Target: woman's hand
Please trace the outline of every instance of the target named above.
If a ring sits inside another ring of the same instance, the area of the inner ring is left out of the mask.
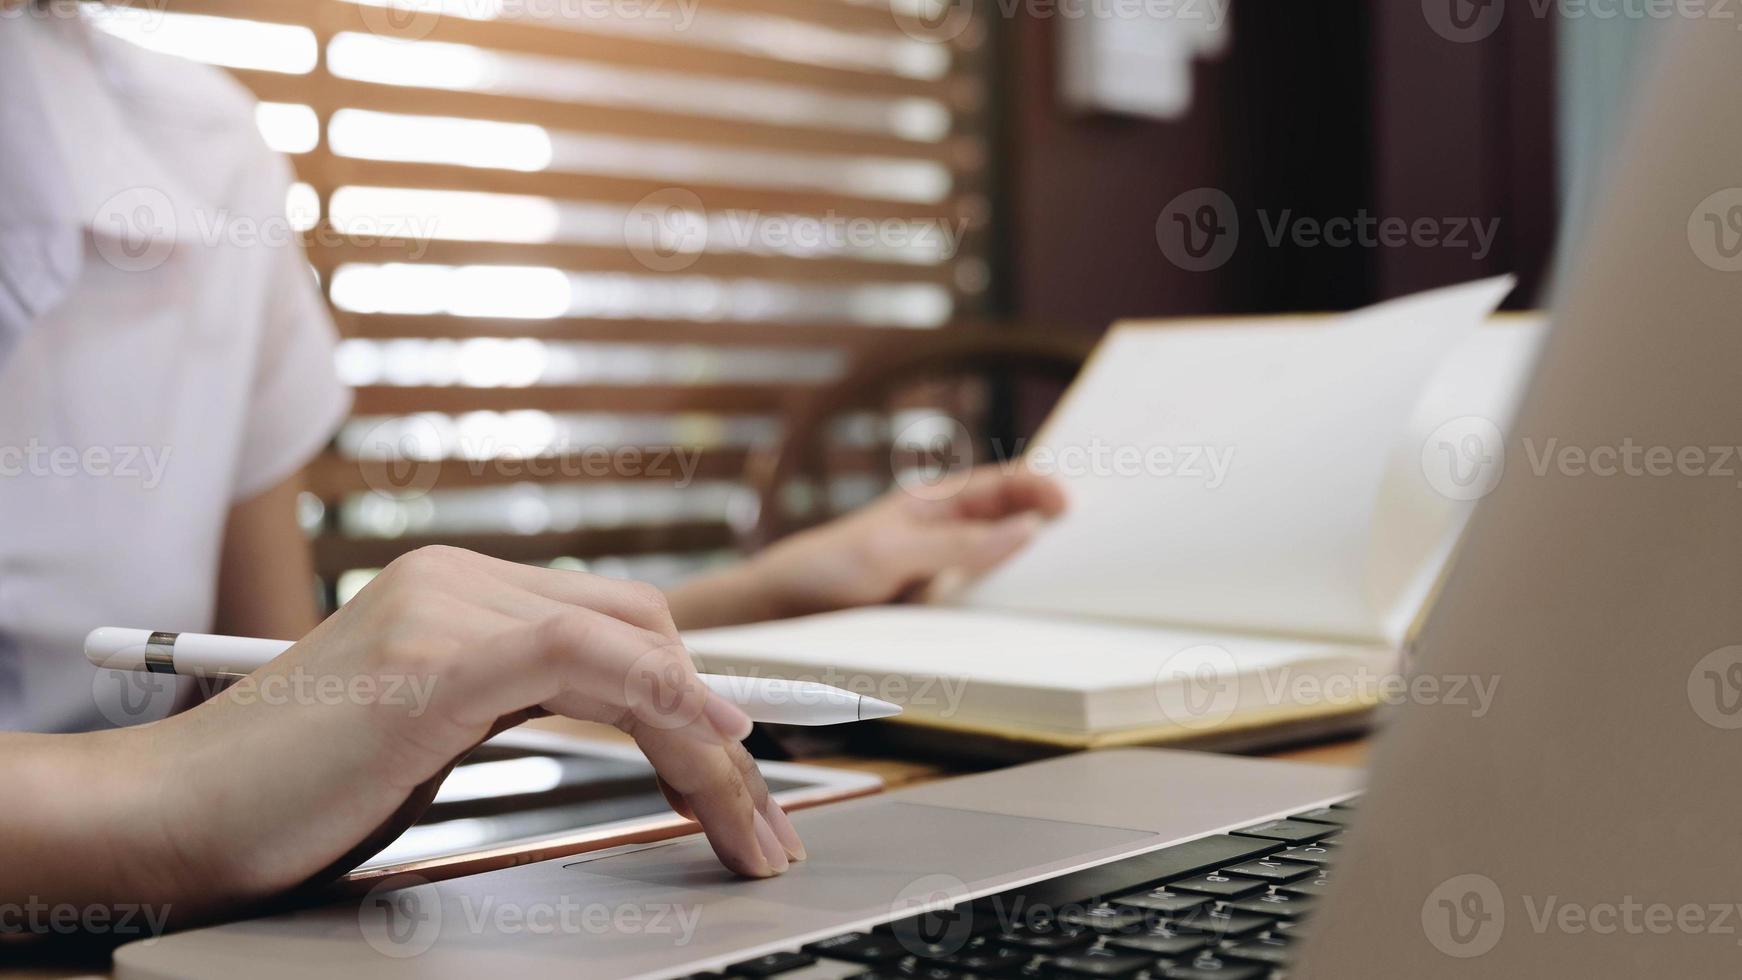
[[[832,522],[781,541],[743,565],[679,589],[671,595],[674,613],[684,629],[793,616],[905,600],[931,589],[944,589],[992,568],[1020,550],[1046,520],[1065,511],[1066,495],[1056,481],[1020,468],[985,466],[917,490],[894,489],[867,507]]]
[[[458,550],[431,548],[395,561],[342,609],[273,662],[188,713],[135,729],[32,740],[81,763],[69,772],[94,782],[61,788],[112,819],[56,828],[79,847],[56,856],[52,840],[29,848],[20,876],[1,887],[73,902],[152,902],[174,906],[176,920],[198,918],[343,872],[392,839],[421,811],[453,762],[493,732],[545,711],[612,725],[632,736],[653,764],[673,805],[699,821],[721,862],[746,877],[773,876],[804,855],[802,845],[739,741],[752,727],[743,711],[700,684],[660,592],[650,586],[505,562]]]

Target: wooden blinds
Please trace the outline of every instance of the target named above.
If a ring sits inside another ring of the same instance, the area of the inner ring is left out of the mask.
[[[779,411],[793,393],[837,378],[854,348],[890,344],[976,314],[987,284],[984,107],[980,26],[916,4],[838,0],[250,0],[157,0],[100,15],[110,29],[140,43],[224,65],[261,100],[260,124],[271,145],[291,155],[301,182],[289,201],[344,337],[337,370],[358,390],[354,417],[315,468],[305,510],[324,576],[353,582],[405,550],[439,540],[523,560],[569,559],[658,582],[733,547],[733,525],[755,518],[740,479],[748,452],[778,437]]]

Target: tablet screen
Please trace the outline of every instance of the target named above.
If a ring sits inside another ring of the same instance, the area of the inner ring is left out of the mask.
[[[594,754],[581,742],[571,748],[529,747],[501,738],[478,747],[449,775],[422,818],[385,849],[358,868],[362,871],[410,862],[454,856],[571,833],[578,830],[654,816],[668,816],[671,810],[658,789],[651,766],[640,758],[602,751]],[[765,775],[771,792],[779,793],[808,785],[800,781]]]

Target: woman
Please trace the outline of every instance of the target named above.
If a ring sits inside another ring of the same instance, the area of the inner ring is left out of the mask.
[[[329,438],[349,404],[332,371],[333,329],[295,242],[232,232],[280,220],[290,170],[258,140],[250,100],[221,72],[138,50],[94,31],[64,4],[0,3],[0,389],[0,514],[0,753],[0,776],[10,802],[0,810],[0,903],[169,908],[172,922],[196,921],[346,869],[409,823],[453,761],[490,733],[545,711],[615,725],[634,737],[658,771],[673,807],[698,819],[723,864],[748,877],[778,874],[805,850],[740,744],[749,719],[699,684],[676,630],[890,601],[948,569],[985,567],[1011,554],[1064,502],[1056,486],[1028,475],[975,471],[943,503],[891,496],[844,520],[786,541],[743,565],[664,594],[646,585],[514,564],[452,549],[425,549],[394,563],[337,613],[317,625],[307,544],[293,516],[298,470]],[[95,731],[104,714],[77,646],[85,630],[108,623],[303,639],[275,662],[200,706],[148,725]],[[428,700],[268,698],[261,693],[291,679],[329,681],[346,691],[427,690]]]

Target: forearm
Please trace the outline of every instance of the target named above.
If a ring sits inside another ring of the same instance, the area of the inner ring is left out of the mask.
[[[178,913],[193,885],[179,870],[179,859],[162,804],[175,791],[144,743],[148,738],[143,728],[76,735],[0,734],[0,777],[7,789],[7,805],[0,808],[0,838],[7,842],[7,858],[0,862],[0,937],[8,941],[50,940],[58,936],[103,934],[121,941],[161,933],[165,919]]]
[[[698,577],[668,592],[668,600],[673,618],[681,631],[779,619],[791,615],[776,598],[760,565],[753,560],[735,565],[721,571]]]
[[[296,519],[296,502],[303,485],[300,477],[294,477],[231,508],[224,535],[214,627],[217,632],[235,635],[295,640],[303,636],[319,622],[311,548]]]

